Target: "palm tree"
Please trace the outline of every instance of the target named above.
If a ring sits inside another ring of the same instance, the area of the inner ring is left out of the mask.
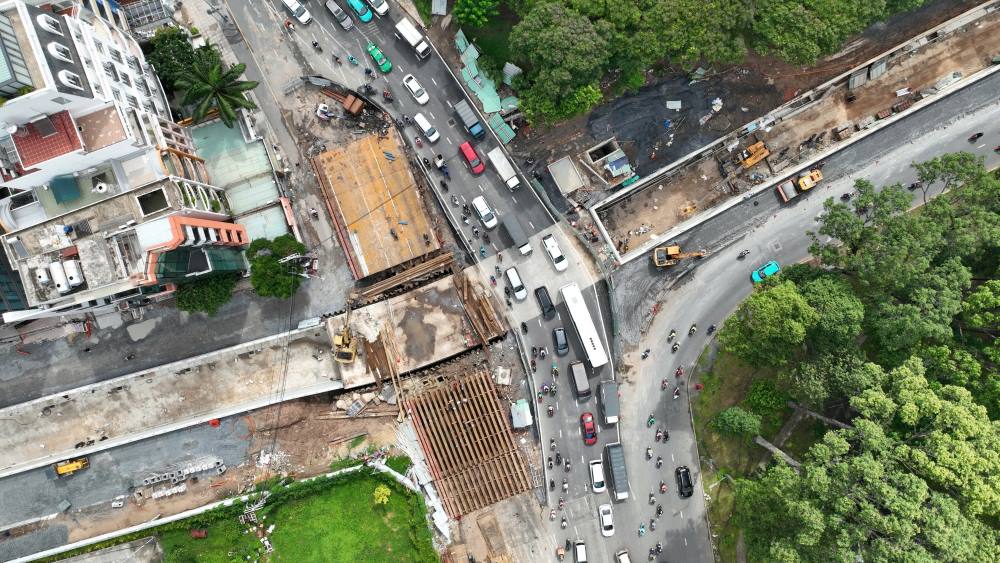
[[[227,71],[222,62],[208,57],[197,57],[190,70],[190,74],[177,80],[177,88],[184,93],[181,103],[186,106],[195,106],[192,117],[195,122],[201,121],[212,109],[217,110],[219,117],[226,126],[232,128],[236,119],[236,110],[240,108],[251,110],[257,107],[255,103],[248,99],[244,93],[257,87],[259,82],[240,80],[241,75],[245,72],[246,65],[242,63],[230,66]]]

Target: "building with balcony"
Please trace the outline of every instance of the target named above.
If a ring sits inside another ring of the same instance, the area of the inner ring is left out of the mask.
[[[248,269],[242,250],[249,242],[245,227],[229,221],[229,204],[222,189],[172,176],[4,235],[0,240],[13,268],[20,275],[29,309],[5,313],[4,322],[12,322],[113,306],[125,302],[137,305],[159,294],[170,292],[176,282],[223,272],[241,272]]]

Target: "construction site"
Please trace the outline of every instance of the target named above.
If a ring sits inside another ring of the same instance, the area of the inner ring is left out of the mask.
[[[994,56],[1000,52],[1000,13],[980,7],[894,49],[860,67],[806,93],[681,160],[675,162],[599,203],[594,209],[618,255],[627,255],[631,250],[646,249],[648,244],[686,221],[752,191],[756,186],[799,175],[800,169],[859,133],[877,126],[882,121],[907,111],[913,104],[946,91],[961,80],[990,67]]]

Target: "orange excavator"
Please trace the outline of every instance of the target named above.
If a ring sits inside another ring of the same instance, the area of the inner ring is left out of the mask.
[[[652,257],[655,267],[667,267],[675,265],[682,259],[691,258],[701,258],[706,256],[707,252],[703,250],[694,252],[682,253],[679,246],[662,246],[654,249]]]

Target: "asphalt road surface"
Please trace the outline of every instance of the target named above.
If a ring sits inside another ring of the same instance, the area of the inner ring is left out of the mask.
[[[750,200],[686,235],[707,247],[739,239],[706,258],[662,297],[663,309],[625,362],[637,366],[638,373],[629,374],[630,384],[623,386],[624,411],[633,414],[621,422],[635,499],[615,508],[619,529],[635,536],[640,521],[649,525],[650,506],[643,501],[663,478],[672,491],[665,496],[665,513],[656,532],[634,542],[633,554],[641,558],[657,540],[667,544],[664,561],[712,561],[711,547],[705,515],[707,499],[699,493],[703,491],[688,403],[688,389],[681,379],[682,398],[674,401],[670,392],[660,392],[660,379],[667,378],[674,384],[673,372],[679,365],[690,371],[708,342],[707,327],[721,323],[751,291],[750,273],[770,259],[786,265],[806,259],[811,240],[805,233],[815,228],[825,200],[852,191],[855,179],[866,178],[878,186],[899,182],[906,186],[917,178],[911,164],[950,152],[967,151],[983,156],[988,167],[1000,165],[1000,158],[992,149],[1000,144],[1000,105],[995,98],[1000,79],[997,75],[953,95],[826,160],[826,181],[788,206],[771,205],[769,199],[778,200],[771,190],[760,195],[757,207]],[[687,500],[678,498],[673,472],[677,466],[687,465],[695,476],[696,494]],[[665,422],[671,438],[666,445],[656,443],[644,420],[649,413]],[[660,472],[643,457],[648,444],[660,455],[669,456]],[[636,261],[628,275],[669,275],[663,272],[651,272],[645,261]],[[665,340],[671,329],[676,329],[681,347],[675,354]],[[967,138],[978,131],[986,135],[975,144],[968,143]],[[650,358],[640,361],[639,350],[651,349]],[[752,251],[744,261],[737,258],[743,248]],[[692,337],[687,332],[693,322],[700,328]],[[922,194],[914,192],[914,205],[922,202]]]

